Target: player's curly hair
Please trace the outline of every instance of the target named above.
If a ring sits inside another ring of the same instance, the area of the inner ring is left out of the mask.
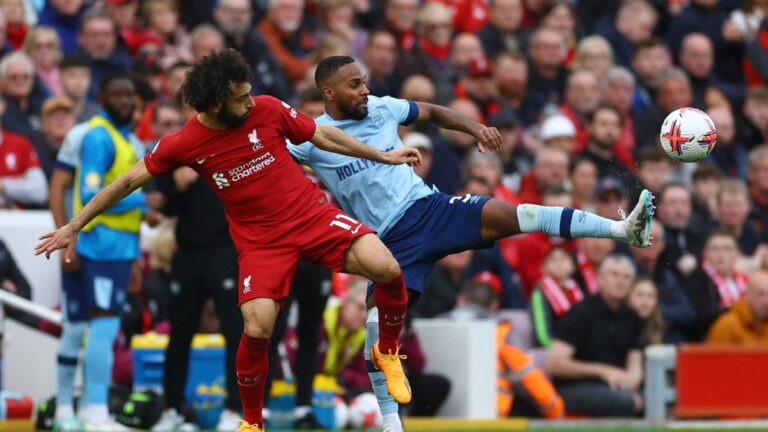
[[[237,84],[251,82],[251,72],[248,63],[240,53],[233,49],[226,49],[206,55],[187,72],[181,91],[185,98],[186,102],[198,112],[204,112],[218,104],[223,104],[230,95],[230,84]]]

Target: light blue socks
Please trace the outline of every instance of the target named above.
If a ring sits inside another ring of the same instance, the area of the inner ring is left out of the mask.
[[[626,235],[623,221],[615,221],[581,210],[570,208],[541,206],[529,204],[522,204],[517,206],[517,213],[520,229],[522,233],[541,232],[567,239],[581,237],[623,239]]]
[[[63,323],[57,360],[57,393],[56,398],[57,414],[57,418],[71,417],[74,415],[73,402],[74,382],[78,361],[79,350],[80,350],[85,332],[88,326],[88,322],[71,322],[65,320]]]
[[[92,319],[90,326],[90,332],[85,351],[84,370],[85,393],[82,405],[106,405],[108,400],[108,391],[112,376],[113,357],[113,347],[119,330],[120,319],[117,315],[107,317],[100,317]]]

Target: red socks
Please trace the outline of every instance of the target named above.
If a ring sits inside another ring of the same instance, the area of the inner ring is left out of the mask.
[[[379,349],[381,353],[386,354],[390,351],[393,354],[397,351],[399,338],[403,326],[408,304],[408,300],[403,275],[402,273],[394,279],[388,282],[374,282],[374,300],[379,312]]]
[[[265,383],[268,370],[268,350],[271,339],[265,338],[255,338],[243,333],[240,342],[236,358],[237,381],[242,401],[244,420],[250,424],[254,424],[263,427],[264,423],[262,413]]]

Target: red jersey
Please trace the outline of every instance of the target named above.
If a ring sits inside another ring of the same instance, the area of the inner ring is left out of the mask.
[[[2,130],[0,137],[0,177],[22,177],[28,169],[41,166],[36,152],[33,146],[29,140],[23,136],[12,133]]]
[[[286,149],[286,140],[296,143],[306,142],[313,136],[316,128],[314,121],[283,102],[270,96],[254,96],[254,106],[245,124],[225,130],[215,130],[205,127],[195,116],[175,135],[164,137],[152,152],[144,156],[147,169],[153,175],[160,175],[181,166],[189,166],[198,172],[216,193],[225,208],[233,241],[240,252],[253,250],[274,240],[290,235],[311,203],[326,203],[327,199],[317,186],[305,176]]]

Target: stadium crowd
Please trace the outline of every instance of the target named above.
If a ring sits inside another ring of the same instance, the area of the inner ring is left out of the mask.
[[[630,417],[643,411],[641,349],[647,344],[698,342],[745,344],[768,343],[768,4],[765,0],[321,0],[140,0],[0,0],[0,209],[46,209],[58,153],[72,129],[102,112],[101,82],[117,72],[127,72],[135,88],[130,129],[135,141],[149,152],[163,135],[176,133],[194,113],[179,94],[186,71],[210,51],[231,47],[241,52],[253,69],[253,93],[273,95],[313,118],[323,114],[323,97],[314,84],[314,68],[322,57],[351,54],[367,72],[369,94],[444,105],[501,131],[504,145],[497,153],[478,153],[471,135],[420,124],[400,128],[403,144],[420,149],[425,161],[415,172],[445,193],[488,195],[511,202],[582,208],[618,220],[645,188],[653,192],[658,203],[651,247],[637,250],[610,239],[566,239],[528,233],[499,241],[491,248],[447,256],[433,270],[422,298],[410,309],[409,318],[489,318],[503,309],[528,310],[533,329],[533,348],[547,351],[536,363],[546,371],[562,401],[536,397],[542,390],[541,380],[525,386],[537,402],[525,412],[545,414],[558,402],[571,414]],[[169,365],[187,364],[189,343],[210,297],[221,324],[212,324],[228,338],[228,384],[234,389],[234,355],[243,325],[236,308],[237,259],[221,205],[193,170],[183,168],[146,186],[140,207],[145,221],[160,231],[146,248],[148,258],[136,264],[122,319],[123,347],[132,336],[170,322]],[[353,387],[370,390],[361,353],[353,359],[333,343],[317,354],[320,340],[345,341],[361,352],[361,292],[348,280],[308,264],[300,266],[292,290],[300,309],[296,331],[299,358],[319,360],[300,362],[298,406],[310,404],[312,378],[321,369]],[[717,146],[703,163],[682,165],[665,155],[658,144],[661,124],[668,113],[683,106],[705,110],[717,125]],[[428,395],[415,384],[413,414],[434,414],[450,387],[443,377],[424,375],[422,387],[439,390]],[[186,368],[166,368],[165,389],[169,425],[181,422]],[[414,363],[406,365],[415,377],[425,368],[415,340],[404,349]],[[0,265],[2,288],[16,292],[23,277]],[[226,403],[230,416],[222,430],[232,430],[241,403],[233,390]],[[275,354],[289,314],[285,310],[272,341]],[[342,300],[330,313],[323,308],[331,291]],[[316,331],[330,320],[346,325],[341,338],[331,327]],[[281,356],[272,354],[272,372],[278,373]],[[130,385],[130,377],[113,374],[118,381]],[[505,405],[504,388],[500,383],[499,402]],[[506,405],[499,415],[517,411]]]

